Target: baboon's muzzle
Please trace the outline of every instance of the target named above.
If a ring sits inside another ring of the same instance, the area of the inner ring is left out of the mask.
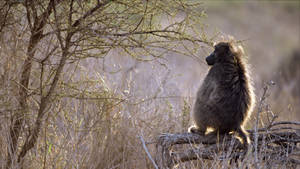
[[[208,56],[206,57],[206,61],[208,65],[213,65],[215,62],[215,56],[214,52],[212,53]]]

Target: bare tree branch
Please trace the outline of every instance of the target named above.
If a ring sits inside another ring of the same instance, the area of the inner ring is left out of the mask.
[[[87,12],[72,25],[70,30],[73,30],[68,32],[64,41],[64,44],[63,42],[61,34],[58,30],[57,35],[57,37],[59,40],[61,44],[62,52],[60,61],[55,73],[54,77],[50,86],[50,88],[46,94],[46,95],[41,97],[40,106],[38,111],[38,115],[36,119],[34,127],[32,131],[30,131],[30,134],[26,140],[18,157],[18,162],[20,162],[31,148],[33,148],[37,140],[39,132],[40,132],[43,121],[44,116],[46,112],[45,110],[49,103],[50,98],[54,91],[56,87],[62,73],[62,71],[66,63],[66,61],[69,55],[69,50],[72,45],[71,41],[72,37],[76,32],[76,30],[72,29],[80,25],[80,23],[84,21],[84,19],[91,15],[105,4],[106,3],[97,3],[97,5]],[[55,4],[54,0],[50,1],[50,2],[48,7],[45,15],[46,16],[50,16],[47,12],[48,11],[49,12],[53,9],[55,12],[55,8],[57,4]],[[73,13],[69,13],[70,16]],[[69,5],[73,5],[72,3]],[[58,26],[57,22],[56,25]],[[41,31],[40,34],[42,34]]]
[[[21,111],[17,113],[13,123],[10,130],[10,135],[12,142],[10,149],[11,152],[7,160],[6,168],[10,168],[11,163],[15,154],[19,137],[21,131],[21,127],[24,121],[24,114],[26,113],[28,105],[27,106],[27,102],[28,96],[27,89],[29,85],[30,74],[31,74],[32,61],[34,57],[36,51],[36,47],[39,42],[41,41],[42,37],[43,30],[45,26],[46,22],[52,11],[52,4],[55,3],[55,0],[50,0],[47,9],[39,16],[34,17],[34,24],[31,30],[31,34],[28,47],[27,50],[27,57],[24,62],[22,69],[20,84],[21,86],[19,90],[19,103],[21,107]],[[34,5],[32,1],[30,2],[26,1],[25,6],[27,10],[28,13],[29,11],[30,13],[29,8],[36,8],[32,6]],[[29,17],[30,19],[30,14],[27,14],[27,18]]]

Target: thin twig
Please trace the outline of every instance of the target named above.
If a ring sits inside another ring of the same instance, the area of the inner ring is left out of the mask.
[[[144,140],[142,136],[139,136],[140,139],[142,143],[144,149],[148,157],[151,161],[152,162],[154,167],[156,168],[154,169],[159,169],[157,165],[153,159],[147,148]]]
[[[255,132],[254,135],[254,147],[255,151],[254,152],[255,162],[255,166],[257,169],[259,168],[258,163],[258,128],[259,122],[260,112],[262,111],[263,103],[266,97],[266,94],[268,89],[268,85],[266,85],[263,89],[263,94],[260,100],[258,110],[256,116]]]

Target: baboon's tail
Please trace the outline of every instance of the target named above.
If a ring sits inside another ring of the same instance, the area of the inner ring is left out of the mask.
[[[235,131],[238,133],[239,137],[241,137],[243,142],[241,143],[246,146],[247,146],[251,144],[250,138],[249,138],[247,130],[246,132],[242,126],[241,126]]]

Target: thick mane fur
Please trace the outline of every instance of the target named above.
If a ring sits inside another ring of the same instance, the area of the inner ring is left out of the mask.
[[[253,109],[255,99],[253,91],[252,82],[249,74],[249,70],[246,57],[241,46],[237,46],[232,42],[220,42],[215,47],[215,51],[206,58],[207,64],[212,66],[202,84],[197,94],[197,97],[194,108],[194,115],[195,127],[190,128],[191,132],[205,133],[206,129],[210,126],[220,133],[226,133],[233,131],[237,132],[244,142],[249,143],[249,138],[246,131],[243,129],[243,125],[250,115]]]
[[[247,56],[246,56],[243,48],[241,47],[243,46],[237,46],[232,42],[229,43],[229,44],[236,60],[236,64],[235,66],[237,67],[238,75],[240,80],[240,84],[243,90],[247,91],[245,92],[241,92],[247,94],[249,98],[250,99],[246,101],[249,103],[245,105],[247,105],[247,109],[246,118],[247,120],[249,118],[250,114],[253,110],[253,108],[255,104],[255,97],[253,85],[252,80],[250,74],[249,65],[247,62]]]
[[[235,112],[236,116],[243,115],[240,117],[235,117],[243,119],[240,124],[241,126],[248,118],[253,109],[254,101],[255,100],[253,92],[252,81],[249,74],[248,68],[247,59],[241,46],[237,46],[232,42],[224,42],[228,44],[233,60],[225,63],[221,63],[213,65],[210,71],[212,71],[220,74],[223,78],[219,79],[222,80],[216,83],[220,85],[218,93],[219,97],[224,99],[219,100],[218,104],[223,105],[222,107],[226,110]]]

